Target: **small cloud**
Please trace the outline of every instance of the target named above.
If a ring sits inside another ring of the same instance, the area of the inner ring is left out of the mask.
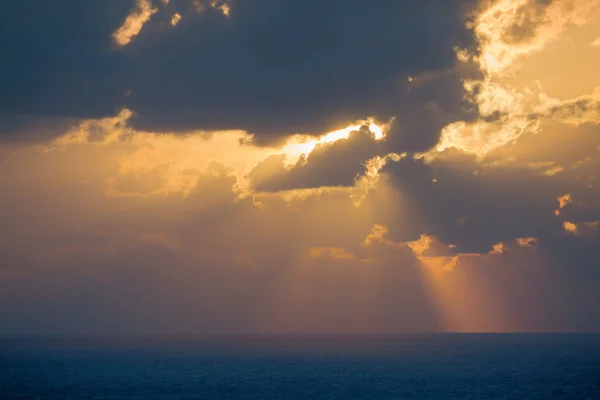
[[[446,271],[452,271],[456,268],[459,263],[459,255],[446,257],[442,256],[438,257],[419,257],[419,259],[424,266],[430,268],[437,270]]]
[[[571,222],[565,221],[563,224],[563,228],[567,233],[579,235],[579,230],[577,224]]]
[[[562,196],[557,199],[559,203],[559,205],[561,209],[565,207],[573,202],[572,196],[569,194],[565,194],[567,195]]]
[[[503,242],[500,242],[494,245],[490,254],[503,254],[509,251],[510,251],[508,245]]]
[[[588,164],[592,162],[592,158],[588,156],[584,158],[580,160],[579,160],[572,165],[573,168],[577,168],[582,166],[586,164]]]
[[[136,9],[132,11],[132,13],[128,15],[124,23],[113,35],[115,42],[120,46],[125,46],[131,42],[135,36],[137,36],[144,26],[157,11],[157,9],[153,8],[151,2],[148,0],[137,0]]]
[[[462,259],[473,257],[479,257],[481,254],[473,253],[461,253],[456,251],[456,245],[448,245],[439,241],[437,237],[424,234],[417,240],[410,242],[404,243],[407,247],[411,249],[423,266],[434,270],[445,271],[453,271],[459,264]]]
[[[230,6],[225,3],[221,5],[216,8],[221,11],[226,17],[229,17],[230,15]]]
[[[429,250],[436,239],[434,237],[426,235],[427,234],[422,234],[418,240],[412,242],[408,242],[407,245],[415,254],[420,255],[424,255],[427,250]]]
[[[600,38],[599,38],[595,40],[591,43],[590,42],[590,46],[598,48],[600,48]]]
[[[230,7],[227,0],[213,0],[208,3],[208,7],[202,2],[198,0],[194,0],[192,3],[196,11],[200,13],[205,11],[209,8],[219,11],[225,16],[228,17],[230,16]]]
[[[571,195],[569,194],[565,194],[565,195],[558,198],[557,197],[558,204],[559,202],[559,207],[556,211],[555,209],[555,215],[560,217],[561,213],[560,209],[561,210],[567,206],[568,205],[573,203],[573,199]]]
[[[544,171],[543,174],[547,176],[554,176],[559,173],[564,171],[564,167],[559,165],[558,165]]]
[[[443,243],[435,236],[424,234],[422,234],[418,240],[404,243],[409,248],[418,256],[427,258],[448,257],[461,256],[465,254],[456,252],[456,245]]]
[[[515,241],[519,247],[534,247],[538,245],[540,241],[536,238],[531,237],[529,238],[519,238],[515,239]]]
[[[570,222],[566,222],[562,225],[564,229],[567,233],[585,237],[594,236],[600,227],[600,221],[596,221],[592,222],[582,222],[577,224]]]
[[[389,241],[386,237],[388,230],[385,226],[375,224],[369,235],[365,239],[363,245],[367,246],[376,243],[385,243]]]
[[[181,16],[179,13],[175,13],[172,17],[171,21],[171,25],[174,26],[176,26],[180,21],[182,17]]]

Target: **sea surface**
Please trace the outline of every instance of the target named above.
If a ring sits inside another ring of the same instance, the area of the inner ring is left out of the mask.
[[[145,399],[149,400],[186,399],[373,399],[541,399],[600,399],[600,335],[476,334],[424,334],[389,336],[270,336],[203,338],[188,337],[75,339],[0,339],[0,399]]]

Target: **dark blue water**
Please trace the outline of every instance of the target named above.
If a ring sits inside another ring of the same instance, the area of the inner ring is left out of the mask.
[[[284,337],[276,336],[210,339],[170,338],[153,339],[41,340],[0,340],[0,399],[250,399],[541,399],[600,399],[600,335],[405,335],[392,337]]]

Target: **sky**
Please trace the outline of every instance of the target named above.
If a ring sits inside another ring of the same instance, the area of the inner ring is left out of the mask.
[[[249,333],[260,332],[359,333],[434,332],[600,332],[600,0],[88,0],[21,0],[0,6],[0,144],[0,335]]]

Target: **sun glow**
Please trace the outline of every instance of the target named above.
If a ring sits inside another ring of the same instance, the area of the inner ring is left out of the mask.
[[[290,142],[284,147],[283,151],[288,157],[288,162],[296,162],[300,156],[310,154],[318,145],[331,143],[348,138],[352,132],[359,130],[363,126],[367,126],[374,136],[376,140],[384,139],[387,126],[381,125],[372,119],[368,119],[338,130],[327,133],[316,139],[306,141],[304,137],[298,136],[292,138]]]

